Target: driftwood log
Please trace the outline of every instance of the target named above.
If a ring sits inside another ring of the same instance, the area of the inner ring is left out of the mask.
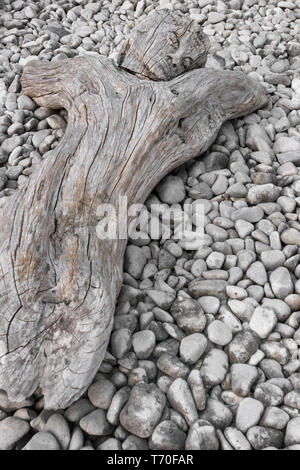
[[[49,63],[34,61],[25,66],[22,78],[23,93],[34,99],[38,105],[54,109],[65,108],[68,112],[68,125],[62,141],[46,158],[30,178],[28,184],[11,197],[0,211],[1,230],[0,239],[0,389],[6,390],[10,399],[19,401],[29,396],[40,386],[44,394],[46,408],[64,408],[81,396],[90,384],[105,354],[111,331],[116,300],[122,284],[122,269],[126,240],[99,240],[94,229],[98,225],[97,207],[103,203],[117,204],[120,196],[127,196],[128,204],[142,203],[160,180],[175,167],[201,154],[212,144],[222,124],[227,120],[249,113],[266,104],[264,92],[256,82],[239,72],[200,69],[205,63],[209,45],[199,26],[182,15],[163,10],[150,15],[135,29],[124,47],[119,67],[105,57],[85,56]]]

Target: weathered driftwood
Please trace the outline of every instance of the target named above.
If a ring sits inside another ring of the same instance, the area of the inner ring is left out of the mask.
[[[108,58],[86,56],[52,63],[32,62],[25,67],[22,79],[23,92],[43,107],[64,108],[68,111],[68,125],[61,143],[47,157],[31,177],[28,184],[12,197],[0,211],[1,228],[0,243],[0,388],[5,389],[11,399],[21,400],[29,396],[40,386],[44,394],[46,408],[63,408],[82,395],[91,382],[105,354],[111,330],[115,303],[122,284],[122,266],[126,240],[100,240],[94,231],[98,222],[97,209],[100,204],[109,202],[116,205],[120,196],[127,196],[129,204],[143,202],[162,177],[179,165],[201,154],[211,145],[224,121],[246,114],[265,104],[265,96],[259,85],[241,73],[200,69],[183,72],[203,64],[207,53],[208,43],[197,26],[178,14],[163,11],[150,16],[125,47],[120,62],[124,69],[116,66]],[[168,39],[166,51],[160,37]]]

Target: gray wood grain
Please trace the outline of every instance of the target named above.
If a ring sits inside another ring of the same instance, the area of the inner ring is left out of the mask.
[[[111,331],[116,300],[122,284],[122,266],[126,240],[99,240],[95,230],[98,223],[97,208],[102,202],[117,205],[120,196],[127,196],[128,204],[142,203],[162,177],[179,165],[201,154],[212,144],[221,126],[225,121],[248,113],[264,105],[266,101],[262,88],[255,82],[241,73],[196,68],[205,62],[208,42],[197,26],[177,15],[165,13],[158,16],[165,37],[171,32],[168,44],[176,41],[172,66],[157,68],[154,59],[159,47],[161,61],[163,45],[160,37],[136,30],[124,51],[119,67],[105,57],[82,57],[49,63],[31,62],[25,67],[22,79],[23,93],[31,97],[41,106],[52,108],[65,108],[68,112],[68,125],[62,141],[47,157],[22,189],[8,200],[0,210],[1,231],[0,236],[0,388],[6,390],[10,399],[21,400],[31,395],[39,385],[45,395],[45,408],[64,408],[81,396],[90,384],[105,354]],[[137,52],[139,34],[147,37]],[[155,31],[157,20],[155,13],[150,20]],[[190,44],[194,45],[192,60],[184,60],[191,55]],[[171,56],[167,47],[166,56]]]

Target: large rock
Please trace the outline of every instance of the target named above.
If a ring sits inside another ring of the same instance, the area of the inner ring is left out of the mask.
[[[127,431],[141,438],[147,438],[151,436],[155,428],[159,422],[166,404],[166,399],[164,394],[160,391],[156,385],[152,384],[143,384],[141,383],[134,386],[132,390],[128,401],[120,415],[120,423]]]

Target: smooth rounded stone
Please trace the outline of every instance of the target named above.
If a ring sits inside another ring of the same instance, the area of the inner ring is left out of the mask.
[[[219,298],[219,300],[225,300],[227,296],[226,295],[226,288],[229,282],[222,280],[194,280],[189,284],[188,289],[189,294],[194,298],[197,299],[204,296],[213,296]]]
[[[198,414],[196,406],[194,400],[193,396],[187,382],[181,378],[177,378],[171,385],[167,393],[167,397],[170,404],[174,410],[175,410],[183,416],[188,424],[189,426],[198,419]]]
[[[247,199],[249,203],[253,205],[262,203],[273,202],[277,200],[280,194],[280,189],[276,186],[273,184],[260,184],[262,185],[257,185],[250,188],[247,195]]]
[[[22,146],[23,142],[23,138],[20,136],[13,136],[9,138],[8,138],[1,144],[0,149],[0,154],[3,153],[4,155],[8,155],[12,153],[14,149],[20,146]]]
[[[230,186],[229,187],[226,191],[226,195],[227,193],[231,198],[235,198],[239,199],[240,198],[244,198],[247,194],[247,190],[244,184],[242,183],[237,183]]]
[[[66,420],[61,414],[55,413],[49,419],[46,424],[45,428],[45,432],[49,432],[54,435],[62,450],[68,449],[71,437],[70,430]]]
[[[118,439],[114,438],[109,438],[97,447],[97,450],[102,451],[112,451],[117,450],[115,451],[120,451],[122,450],[122,446],[120,441]]]
[[[134,451],[139,450],[137,451],[143,450],[141,451],[148,450],[147,440],[146,442],[146,440],[132,434],[128,435],[122,444],[122,450],[127,451]]]
[[[274,271],[270,274],[269,279],[270,284],[273,292],[276,298],[283,299],[293,292],[294,290],[293,282],[291,278],[290,273],[288,269],[284,267],[279,267]]]
[[[219,349],[212,349],[207,355],[204,360],[202,366],[200,370],[201,374],[204,384],[208,387],[212,387],[221,383],[224,379],[227,373],[228,369],[228,358],[227,354],[223,351]]]
[[[205,336],[199,333],[194,333],[194,334],[187,336],[183,338],[180,344],[180,356],[183,361],[187,364],[193,364],[199,360],[204,353],[207,347],[207,340]]]
[[[278,319],[278,320],[283,322],[287,320],[291,314],[291,310],[288,304],[282,300],[278,299],[272,299],[264,298],[263,301],[263,307],[271,308],[275,313]]]
[[[254,283],[258,285],[264,286],[268,281],[268,278],[266,270],[262,262],[258,261],[256,261],[249,267],[246,273],[246,276]]]
[[[228,239],[228,232],[224,229],[213,224],[207,224],[205,227],[205,229],[206,233],[212,237],[215,242],[222,242]]]
[[[74,451],[79,450],[83,447],[84,443],[84,435],[82,430],[77,426],[73,429],[73,430],[70,443],[69,445],[69,449],[67,450],[71,450]]]
[[[156,338],[154,334],[151,330],[145,330],[137,332],[133,335],[132,340],[133,348],[137,358],[142,359],[147,359],[151,355],[156,343]]]
[[[34,111],[36,107],[36,105],[33,100],[29,97],[24,95],[20,95],[17,100],[18,108],[22,110]]]
[[[122,409],[128,400],[130,395],[130,388],[126,386],[124,386],[116,392],[112,400],[106,416],[107,419],[110,424],[117,425],[119,424],[119,416]]]
[[[150,299],[156,304],[156,306],[164,310],[168,310],[171,306],[175,300],[176,296],[172,293],[163,291],[155,290],[149,289],[151,290],[147,290],[147,294]]]
[[[275,327],[277,322],[277,318],[274,312],[271,308],[258,306],[255,310],[250,321],[249,326],[260,338],[264,339],[268,337]]]
[[[276,153],[295,152],[299,152],[300,150],[300,142],[292,137],[280,136],[279,135],[276,139],[273,149],[275,154]]]
[[[122,411],[120,415],[120,423],[130,433],[141,438],[146,438],[150,437],[160,420],[166,404],[166,400],[165,396],[155,384],[141,384],[141,383],[134,386],[131,391],[129,399]]]
[[[106,412],[101,409],[97,409],[82,418],[79,423],[81,429],[88,434],[92,436],[103,436],[111,434],[113,430],[113,426],[107,421],[106,416]]]
[[[173,304],[171,308],[171,313],[175,320],[178,326],[184,331],[188,333],[195,333],[203,331],[206,325],[206,318],[200,304],[196,300],[179,296]]]
[[[262,208],[258,206],[254,206],[256,207],[245,207],[236,210],[232,213],[231,218],[232,221],[235,222],[239,220],[244,220],[251,223],[256,223],[263,219],[264,215],[264,212]]]
[[[191,272],[195,277],[199,277],[201,276],[203,272],[207,270],[206,262],[205,261],[201,259],[198,259],[194,261],[191,267]]]
[[[237,395],[242,397],[246,397],[249,393],[253,384],[255,383],[258,378],[258,372],[256,367],[246,364],[233,364],[231,368],[231,379],[232,391]]]
[[[217,297],[211,296],[203,296],[198,299],[198,301],[205,313],[206,314],[210,314],[215,315],[219,310],[220,305],[220,301]]]
[[[103,377],[95,382],[89,387],[88,392],[88,396],[90,401],[94,407],[99,408],[104,410],[108,410],[110,406],[113,397],[116,391],[116,389],[112,382]]]
[[[245,301],[242,301],[233,299],[227,302],[230,309],[235,315],[239,320],[249,322],[252,316],[254,310],[254,306]]]
[[[185,446],[186,435],[173,421],[169,420],[165,420],[158,424],[158,425],[154,430],[152,435],[149,441],[149,445],[150,449],[159,450],[166,450],[170,451],[177,450],[183,450]]]
[[[250,443],[255,450],[261,450],[268,447],[273,447],[279,449],[283,447],[284,434],[280,431],[273,429],[260,426],[256,426],[249,429],[247,433],[247,438]]]
[[[285,441],[284,441],[286,446],[292,446],[298,444],[300,444],[300,417],[297,417],[290,420],[287,426],[285,436]]]
[[[292,408],[296,408],[296,409],[300,410],[300,389],[298,389],[288,393],[284,398],[284,404]]]
[[[132,344],[132,338],[131,331],[127,329],[123,328],[113,332],[111,338],[111,353],[116,357],[119,359],[123,357],[130,351]]]
[[[196,408],[200,411],[204,410],[206,407],[206,392],[201,375],[201,373],[199,369],[193,369],[190,373],[187,380],[189,386],[192,392],[193,397],[196,405]]]
[[[22,450],[27,451],[56,451],[61,450],[60,446],[57,440],[53,434],[49,432],[46,432],[42,431],[44,432],[39,432],[32,437]]]
[[[233,419],[233,415],[230,409],[222,403],[216,399],[208,398],[206,408],[200,415],[201,419],[207,420],[209,422],[213,425],[215,429],[223,429],[231,424]]]
[[[133,245],[129,245],[125,251],[124,264],[124,270],[129,274],[135,279],[140,279],[144,268],[147,262],[147,259],[144,252],[140,247]]]
[[[221,269],[223,265],[225,260],[225,256],[223,253],[217,252],[212,252],[207,258],[206,260],[207,268],[211,270],[214,270]]]
[[[30,427],[28,423],[18,418],[12,417],[8,417],[0,421],[0,450],[10,450],[30,431]]]
[[[161,201],[170,205],[182,202],[186,198],[185,188],[182,179],[178,176],[170,175],[163,179],[163,180],[156,188],[157,193]]]
[[[235,224],[235,228],[240,238],[242,238],[242,239],[251,234],[255,229],[254,225],[244,220],[237,220]]]
[[[219,441],[214,428],[209,422],[203,420],[199,420],[194,422],[190,428],[186,442],[185,449],[188,450],[219,450]]]
[[[51,129],[61,129],[66,127],[66,123],[64,119],[60,116],[54,114],[46,118],[46,120]]]
[[[51,130],[47,129],[43,129],[38,131],[33,134],[32,143],[34,147],[38,149],[42,142],[51,134]],[[19,145],[21,145],[20,143]]]
[[[220,346],[224,346],[232,341],[232,332],[228,325],[227,325],[223,322],[218,320],[214,320],[216,321],[211,322],[208,327],[207,330],[207,334],[210,341],[215,344]]]
[[[79,420],[89,413],[94,410],[94,408],[90,401],[84,398],[82,398],[75,402],[66,410],[64,415],[67,420],[72,423],[78,422]]]
[[[254,332],[250,330],[243,330],[235,336],[230,344],[229,343],[228,350],[229,355],[231,363],[244,363],[248,362],[251,357],[256,353],[259,348],[260,344],[260,340],[258,336]]]
[[[229,427],[224,430],[224,434],[226,438],[230,444],[233,448],[234,449],[238,451],[247,451],[252,450],[251,446],[249,442],[242,433],[241,431],[234,427]]]
[[[190,197],[196,200],[201,199],[208,199],[208,200],[212,199],[214,195],[209,185],[205,182],[200,182],[192,187],[189,191],[189,193]]]
[[[268,407],[265,411],[260,423],[261,426],[268,427],[279,430],[283,430],[287,425],[290,419],[289,415],[283,410],[279,408],[275,407]]]
[[[240,287],[234,286],[227,286],[226,288],[226,292],[229,298],[235,300],[243,300],[248,297],[248,294],[246,290]]]
[[[278,250],[272,250],[272,252],[268,251],[263,251],[260,256],[261,256],[261,261],[268,272],[269,271],[273,271],[282,266],[286,259],[286,258],[283,252]]]
[[[225,193],[228,187],[228,179],[223,175],[218,175],[216,180],[212,187],[212,192],[213,190],[214,195],[220,195]]]
[[[266,382],[259,385],[255,388],[254,397],[262,402],[266,407],[269,406],[278,406],[282,404],[283,402],[284,394],[282,390],[278,386],[271,383]]]
[[[280,343],[279,343],[275,341],[267,341],[262,344],[261,349],[265,354],[267,358],[269,358],[273,359],[279,363],[281,365],[285,365],[288,361],[290,356],[289,355],[287,348]]]
[[[295,245],[300,246],[300,233],[297,229],[291,228],[286,230],[281,234],[281,236],[280,237],[282,242],[287,245]]]
[[[246,433],[248,430],[250,428],[257,425],[259,423],[264,411],[264,405],[258,400],[248,397],[240,403],[237,410],[236,419],[236,425],[238,429],[244,433]]]
[[[189,371],[188,367],[176,357],[171,355],[167,353],[161,355],[158,359],[156,364],[159,370],[166,374],[166,375],[170,376],[174,378],[185,377],[188,375]]]
[[[272,144],[270,139],[264,128],[258,124],[255,123],[248,126],[246,137],[246,146],[255,151],[263,151],[272,153],[271,152],[271,146]]]

